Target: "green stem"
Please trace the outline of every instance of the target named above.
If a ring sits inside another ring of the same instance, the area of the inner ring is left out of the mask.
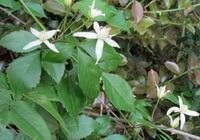
[[[25,8],[28,12],[39,25],[45,32],[46,30],[46,28],[44,26],[34,15],[24,2],[23,0],[19,0],[21,3]]]
[[[131,4],[135,2],[135,0],[132,0],[132,1],[128,3],[126,7],[125,6],[124,10],[128,8]]]
[[[153,123],[153,119],[155,111],[159,103],[160,99],[160,97],[157,101],[157,102],[153,110],[151,118]]]
[[[80,26],[74,30],[70,33],[65,36],[68,36],[72,34],[80,29],[86,25],[90,20],[89,18],[88,20],[87,20]]]
[[[128,124],[130,127],[133,127],[131,123],[129,121],[124,115],[121,111],[122,110],[118,110],[118,111],[123,118]]]
[[[169,118],[169,116],[165,116],[165,117],[160,119],[154,122],[157,123],[158,123]],[[169,115],[173,117],[175,116],[179,114],[180,113],[176,113],[172,115]]]
[[[153,0],[150,2],[144,7],[145,9],[153,3],[157,1],[155,0]]]
[[[64,20],[62,23],[60,30],[63,31],[66,25],[67,20],[68,16],[69,13],[71,8],[68,8],[66,11],[66,12],[65,16],[63,20]]]
[[[161,13],[172,12],[182,10],[184,10],[184,7],[180,8],[174,9],[163,10],[157,11],[144,11],[144,13]],[[191,5],[194,7],[196,7],[200,6],[200,3],[199,3],[195,5]]]

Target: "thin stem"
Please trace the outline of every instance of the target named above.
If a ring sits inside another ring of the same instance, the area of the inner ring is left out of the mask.
[[[180,7],[182,8],[172,9],[165,10],[155,11],[144,11],[144,13],[161,13],[172,12],[182,10],[184,10],[184,7]],[[200,6],[200,3],[199,3],[195,5],[191,5],[194,7],[196,7]]]
[[[78,61],[72,54],[71,57],[77,64],[78,62]]]
[[[120,114],[130,127],[133,127],[131,123],[129,121],[124,115],[121,111],[122,110],[118,110],[118,111]]]
[[[68,36],[72,34],[80,29],[86,25],[90,20],[89,18],[88,20],[87,20],[80,26],[74,30],[70,33],[65,36]]]
[[[156,105],[155,105],[152,113],[152,117],[151,118],[153,123],[153,119],[155,111],[159,103],[160,99],[161,98],[159,98],[156,103]]]
[[[46,30],[46,29],[43,24],[39,21],[31,11],[24,2],[23,0],[19,0],[21,3],[29,13],[32,17],[39,25],[45,32]]]
[[[144,7],[145,9],[153,3],[157,1],[155,0],[153,0],[150,2]]]
[[[168,114],[166,117],[165,115],[165,117],[160,119],[154,122],[157,123],[158,123],[169,118]],[[180,113],[176,113],[172,115],[169,116],[173,117],[179,114]]]
[[[124,10],[128,8],[131,4],[135,2],[135,0],[132,0],[132,1],[128,3],[126,7],[125,6]]]
[[[0,7],[0,10],[4,11],[6,13],[12,17],[13,18],[17,20],[24,25],[26,24],[26,23],[11,13],[8,12],[7,9],[6,9],[2,7]]]
[[[69,13],[71,8],[68,8],[66,11],[66,12],[65,16],[63,20],[64,20],[62,23],[60,30],[63,31],[66,25],[66,23],[68,16]]]

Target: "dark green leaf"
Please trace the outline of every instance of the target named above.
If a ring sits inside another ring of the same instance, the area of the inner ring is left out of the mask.
[[[55,43],[56,48],[59,50],[59,53],[56,53],[48,49],[48,50],[43,51],[42,56],[42,60],[44,61],[59,62],[65,62],[69,57],[70,59],[70,57],[74,50],[74,47],[75,45],[63,43],[64,42],[59,42]]]
[[[36,49],[41,46],[37,46],[27,50],[23,50],[24,46],[25,46],[29,43],[33,41],[37,40],[37,38],[29,32],[25,31],[21,31],[23,30],[19,31],[13,32],[7,35],[3,38],[0,41],[0,45],[6,48],[15,52],[29,52]]]
[[[80,50],[78,50],[78,75],[80,88],[82,89],[84,95],[85,93],[86,97],[92,101],[99,95],[100,91],[100,87],[99,82],[101,74],[102,73],[100,67],[97,65],[95,65],[95,61],[90,57],[84,53]]]
[[[49,75],[58,83],[61,79],[64,73],[65,67],[65,63],[60,63],[52,62],[44,61],[43,60],[42,65]]]
[[[110,46],[106,44],[104,44],[103,54],[101,59],[100,59],[99,63],[98,63],[101,68],[107,70],[111,71],[117,68],[119,64],[122,60],[122,58],[115,50],[115,49]],[[95,59],[96,59],[95,49],[96,45],[96,40],[88,40],[86,41],[85,41],[79,44],[81,47]]]
[[[25,2],[28,7],[31,11],[36,17],[46,17],[46,16],[43,9],[40,4],[39,4],[32,2]]]
[[[97,118],[96,121],[100,124],[97,130],[98,134],[101,135],[105,135],[109,127],[110,121],[108,116],[101,116]]]
[[[67,127],[67,128],[69,131],[68,137],[72,139],[80,139],[85,137],[89,135],[98,127],[98,123],[96,121],[89,117],[84,115],[81,115],[77,117],[78,122],[78,126],[77,123],[72,118],[68,117],[65,119]]]
[[[102,139],[103,140],[128,140],[125,136],[118,134],[115,134],[111,135],[107,137]]]
[[[7,70],[7,76],[11,87],[17,96],[23,93],[25,93],[36,86],[39,83],[41,71],[40,65],[39,54],[38,52],[34,53],[33,53],[24,57],[19,58],[13,61],[9,66]]]
[[[131,88],[126,81],[119,76],[115,74],[111,74],[107,73],[104,72],[102,75],[103,82],[105,87],[105,91],[110,100],[115,107],[121,110],[129,111],[133,111],[134,109],[134,99],[133,94]]]
[[[46,2],[45,2],[43,6],[45,10],[52,13],[58,15],[56,14],[61,15],[65,13],[65,7],[64,6],[53,1],[48,1]]]
[[[47,126],[41,116],[30,106],[25,102],[21,101],[16,101],[12,107],[11,110],[11,118],[14,124],[25,133],[34,139],[41,140],[51,140],[51,135],[49,130]]]
[[[75,81],[73,81],[71,76],[67,76],[69,77],[62,79],[60,83],[58,84],[57,88],[58,94],[63,105],[68,111],[72,118],[76,118],[80,112],[83,108],[85,104],[86,101],[82,93],[81,92],[80,88],[77,86]]]

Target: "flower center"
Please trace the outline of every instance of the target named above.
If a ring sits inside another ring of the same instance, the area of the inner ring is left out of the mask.
[[[43,32],[40,32],[39,37],[40,40],[43,41],[47,40],[48,37],[45,31],[41,31]]]
[[[188,110],[188,106],[186,105],[182,105],[180,109],[180,112],[183,113],[187,111]]]
[[[104,27],[101,29],[100,30],[97,34],[98,35],[98,39],[106,40],[104,39],[108,38],[109,34],[109,32],[111,29],[112,28],[108,28]]]

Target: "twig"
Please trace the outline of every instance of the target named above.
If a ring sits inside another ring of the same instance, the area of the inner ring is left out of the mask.
[[[26,24],[26,23],[11,13],[8,12],[7,9],[6,9],[2,7],[0,7],[0,11],[1,10],[6,13],[13,18],[17,20],[24,25]]]
[[[195,140],[200,140],[200,137],[195,135],[184,132],[173,128],[165,128],[162,126],[159,127],[159,128],[165,131],[171,132],[173,134],[177,134],[188,137]]]

